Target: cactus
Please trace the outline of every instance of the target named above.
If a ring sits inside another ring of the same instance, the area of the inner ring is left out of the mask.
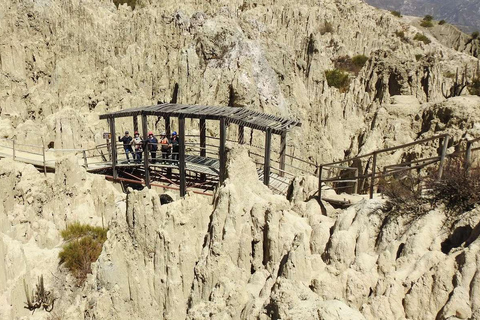
[[[462,79],[460,84],[458,81],[458,69],[457,67],[455,79],[453,86],[450,88],[448,93],[446,92],[445,91],[444,87],[444,83],[442,83],[442,92],[443,96],[447,99],[453,97],[460,96],[465,88],[468,84],[468,81],[466,80],[467,70],[467,66],[465,66],[465,69],[462,75]]]

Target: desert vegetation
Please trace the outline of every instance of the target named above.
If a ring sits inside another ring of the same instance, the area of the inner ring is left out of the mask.
[[[390,11],[390,12],[393,16],[401,18],[402,16],[400,12],[398,11]]]
[[[107,229],[83,224],[77,222],[68,226],[61,234],[66,243],[59,255],[60,261],[75,277],[80,285],[85,281],[87,274],[91,273],[91,263],[96,261],[101,253],[103,244],[107,238]]]
[[[26,297],[25,308],[29,310],[33,313],[38,309],[42,308],[48,312],[52,311],[54,307],[54,303],[56,299],[54,296],[53,291],[49,291],[45,289],[43,275],[41,275],[38,280],[35,290],[30,291],[29,287],[26,283],[25,278],[23,281],[25,293]]]
[[[414,40],[420,41],[426,44],[432,43],[431,42],[431,41],[428,37],[421,33],[417,33],[414,38]]]
[[[441,180],[437,180],[438,170],[431,170],[424,176],[419,175],[410,171],[399,174],[393,177],[388,177],[382,180],[380,184],[383,194],[387,196],[389,209],[400,215],[407,215],[413,217],[421,216],[427,213],[432,209],[440,206],[444,206],[445,210],[451,218],[469,210],[473,209],[475,205],[480,203],[480,166],[468,167],[463,158],[451,158],[446,163]]]
[[[349,75],[347,72],[337,69],[332,69],[334,70],[329,70],[325,71],[326,79],[329,86],[332,86],[337,88],[342,92],[346,92],[350,83]]]

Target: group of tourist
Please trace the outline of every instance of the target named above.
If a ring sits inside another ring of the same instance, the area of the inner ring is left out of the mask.
[[[125,131],[125,135],[122,137],[118,137],[119,141],[124,143],[123,144],[128,164],[130,161],[129,153],[132,155],[132,161],[136,163],[140,163],[142,159],[142,154],[146,146],[150,154],[152,163],[156,163],[156,158],[157,152],[160,148],[162,155],[162,161],[178,160],[179,150],[179,138],[176,131],[174,131],[169,138],[165,132],[161,132],[160,139],[156,138],[152,131],[148,132],[148,136],[146,139],[142,139],[137,131],[134,132],[134,137],[130,137],[129,131]]]

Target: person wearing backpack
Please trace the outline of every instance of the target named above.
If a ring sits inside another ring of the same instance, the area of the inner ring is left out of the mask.
[[[163,161],[167,161],[165,160],[170,158],[169,157],[171,149],[171,145],[170,141],[166,135],[166,133],[164,132],[162,132],[161,137],[159,144],[160,144],[162,153],[162,157]]]

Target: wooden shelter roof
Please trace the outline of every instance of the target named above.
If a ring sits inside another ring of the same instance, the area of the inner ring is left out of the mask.
[[[100,119],[108,119],[132,116],[147,115],[192,118],[218,120],[224,117],[228,122],[263,131],[270,129],[272,133],[279,134],[288,131],[294,127],[301,126],[300,121],[296,120],[288,119],[243,108],[237,107],[223,107],[195,105],[186,105],[166,103],[157,105],[127,109],[100,115]]]

